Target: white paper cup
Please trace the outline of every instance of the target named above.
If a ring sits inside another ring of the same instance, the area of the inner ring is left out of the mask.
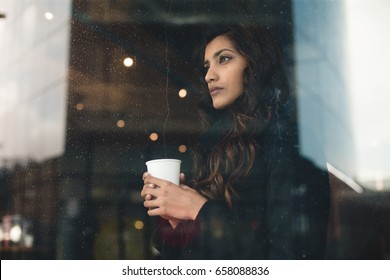
[[[155,159],[157,160],[146,161],[147,170],[152,176],[169,181],[177,185],[179,185],[180,181],[180,169],[181,161],[176,159]]]

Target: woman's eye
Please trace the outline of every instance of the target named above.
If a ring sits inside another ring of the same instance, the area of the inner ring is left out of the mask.
[[[220,63],[224,63],[230,60],[232,58],[228,56],[221,56],[219,60]]]

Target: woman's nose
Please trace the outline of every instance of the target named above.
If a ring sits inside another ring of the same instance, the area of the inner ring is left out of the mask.
[[[209,67],[206,73],[205,77],[205,81],[208,83],[212,82],[210,81],[215,81],[217,78],[217,74],[213,68],[211,67]]]

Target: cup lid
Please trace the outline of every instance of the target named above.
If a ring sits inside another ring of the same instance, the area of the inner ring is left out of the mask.
[[[181,160],[175,159],[156,159],[148,161],[144,164],[148,165],[149,163],[158,162],[165,162],[163,161],[176,162],[181,163]]]

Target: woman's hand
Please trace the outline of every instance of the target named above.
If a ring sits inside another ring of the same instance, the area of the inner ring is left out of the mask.
[[[176,185],[168,181],[151,176],[149,173],[145,173],[143,177],[144,183],[143,189],[140,195],[145,198],[144,206],[149,209],[148,211],[148,215],[153,216],[160,216],[169,220],[169,221],[174,229],[181,220],[195,220],[201,208],[207,200],[201,195],[193,189],[183,184]],[[181,173],[181,182],[184,182],[184,177]]]

